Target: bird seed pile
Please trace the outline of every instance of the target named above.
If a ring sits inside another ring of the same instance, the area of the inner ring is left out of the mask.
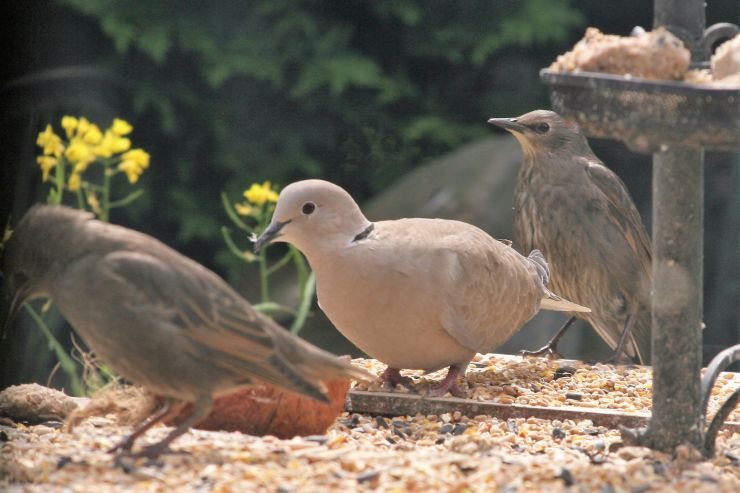
[[[626,412],[649,412],[651,408],[652,392],[652,378],[650,366],[616,366],[605,364],[590,365],[582,362],[567,360],[549,360],[545,358],[526,358],[496,354],[477,354],[469,367],[467,374],[469,400],[548,407],[572,407],[616,410]],[[718,408],[740,384],[740,374],[725,372],[720,375],[713,390],[709,405],[709,417],[713,416]],[[443,379],[446,369],[425,375],[418,371],[402,371],[403,375],[411,377],[422,389],[432,381]],[[356,359],[353,363],[379,375],[386,368],[381,362],[368,359]],[[384,390],[380,381],[369,383],[355,383],[354,389],[374,391]],[[727,421],[740,422],[740,408],[736,408]],[[408,388],[398,385],[395,392],[412,392]]]
[[[717,457],[701,462],[691,449],[680,447],[675,457],[643,448],[621,446],[619,431],[595,425],[589,420],[546,420],[531,418],[503,419],[487,415],[468,416],[455,412],[426,415],[387,417],[343,413],[324,435],[284,440],[233,433],[192,430],[174,444],[175,453],[164,455],[155,461],[115,459],[105,451],[131,430],[117,425],[111,418],[91,418],[68,433],[52,422],[36,426],[0,426],[0,490],[9,492],[60,491],[268,491],[281,493],[311,491],[484,491],[709,492],[740,491],[740,433],[725,430],[719,434]],[[480,356],[469,371],[474,399],[489,397],[534,405],[539,398],[546,406],[610,402],[605,394],[616,394],[610,405],[620,409],[644,409],[649,403],[648,373],[640,367],[614,367],[488,355]],[[717,395],[740,382],[739,375],[722,374]],[[153,442],[162,438],[169,429],[161,426],[150,431],[143,441]],[[355,362],[379,372],[383,366],[367,359]],[[580,400],[567,396],[563,402],[556,396],[562,393],[580,394]],[[435,374],[417,378],[421,383]]]

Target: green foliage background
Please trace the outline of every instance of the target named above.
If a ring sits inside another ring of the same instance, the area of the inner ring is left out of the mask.
[[[410,0],[346,1],[299,1],[285,0],[212,2],[93,0],[58,0],[60,4],[95,19],[116,50],[103,61],[129,85],[137,132],[145,131],[153,143],[151,176],[142,180],[153,200],[164,201],[178,242],[214,245],[219,238],[219,190],[224,189],[234,198],[251,182],[269,179],[282,184],[312,175],[341,183],[362,199],[383,188],[416,164],[490,132],[483,123],[494,108],[501,114],[516,113],[524,103],[546,102],[543,88],[533,93],[517,93],[516,79],[503,86],[494,82],[507,78],[501,65],[490,62],[503,52],[515,53],[547,44],[558,45],[586,21],[567,0],[441,1]]]

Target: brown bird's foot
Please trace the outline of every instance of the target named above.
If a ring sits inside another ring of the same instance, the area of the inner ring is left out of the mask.
[[[442,397],[448,392],[456,397],[463,398],[467,398],[467,391],[460,387],[457,382],[458,378],[461,374],[464,376],[466,365],[451,365],[446,376],[440,384],[430,387],[425,394],[430,397]]]
[[[131,439],[133,435],[131,435],[117,444],[107,450],[106,452],[109,453],[119,452],[120,455],[126,455],[130,453],[133,446],[134,440]]]
[[[179,453],[177,452],[173,452],[169,447],[169,443],[164,443],[164,440],[154,444],[144,447],[137,452],[128,454],[130,457],[137,458],[145,458],[150,460],[154,460],[163,454],[168,454]]]
[[[605,361],[606,364],[619,365],[629,365],[634,363],[633,358],[626,353],[626,346],[629,339],[632,327],[634,324],[634,316],[630,315],[625,323],[625,326],[618,342],[617,346],[613,355]]]
[[[559,341],[577,318],[572,317],[565,322],[565,323],[557,332],[546,345],[539,349],[540,350],[532,351],[522,350],[518,352],[519,355],[525,357],[525,356],[546,357],[549,359],[562,359],[562,355],[558,352],[557,347]]]
[[[562,356],[557,349],[557,344],[551,344],[549,343],[539,349],[534,351],[524,350],[520,350],[518,353],[519,356],[526,357],[545,357],[549,359],[562,359]]]
[[[383,384],[388,386],[393,389],[399,384],[409,388],[413,387],[413,382],[410,377],[402,376],[400,373],[400,369],[397,368],[387,367],[385,371],[380,375],[380,379]]]

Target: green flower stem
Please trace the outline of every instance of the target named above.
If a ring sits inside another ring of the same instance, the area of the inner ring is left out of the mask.
[[[293,316],[297,316],[296,310],[286,307],[275,302],[270,302],[266,303],[259,303],[252,305],[254,309],[262,313],[267,313],[267,314],[279,312],[287,313]]]
[[[101,209],[99,219],[103,221],[108,222],[109,218],[110,204],[110,197],[111,179],[112,173],[111,173],[107,163],[104,162],[105,168],[103,174],[103,181],[102,194]]]
[[[49,199],[50,205],[60,205],[62,201],[63,193],[65,182],[66,160],[61,156],[55,168],[55,179],[56,191],[53,187],[50,191]]]
[[[253,229],[248,226],[239,218],[227,196],[225,192],[221,192],[221,198],[223,206],[227,214],[234,224],[239,228],[243,230],[251,233]]]
[[[271,275],[287,264],[291,259],[292,261],[293,256],[292,252],[288,251],[283,257],[267,269],[267,276]]]
[[[117,200],[109,202],[109,209],[125,206],[133,202],[143,195],[144,191],[140,189],[133,192],[127,196],[122,199]]]
[[[297,334],[303,328],[313,302],[315,291],[315,276],[312,271],[308,276],[301,292],[301,298],[299,307],[295,318],[290,328],[291,333]]]
[[[221,229],[222,235],[226,244],[228,248],[234,255],[243,260],[250,262],[254,259],[248,258],[246,252],[242,251],[236,244],[233,239],[230,231],[227,227],[223,226]]]
[[[82,186],[75,191],[78,207],[80,210],[85,211],[86,209],[84,196],[83,198]]]
[[[261,289],[261,303],[269,303],[269,289],[268,280],[269,272],[268,274],[266,255],[266,250],[264,249],[258,253],[257,258],[259,264],[259,268]]]
[[[70,380],[71,391],[73,395],[78,396],[84,395],[84,389],[77,372],[77,367],[75,362],[64,349],[54,336],[50,329],[46,324],[42,317],[38,314],[30,304],[24,302],[24,307],[33,319],[36,324],[42,331],[46,337],[51,347],[58,359],[63,370]]]
[[[301,292],[304,290],[309,274],[307,265],[305,260],[299,250],[293,246],[289,244],[289,250],[292,255],[294,262],[298,275],[298,281]]]

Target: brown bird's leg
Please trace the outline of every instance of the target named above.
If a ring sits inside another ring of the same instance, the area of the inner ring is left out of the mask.
[[[173,400],[168,399],[157,413],[148,418],[144,423],[126,438],[107,451],[111,453],[116,451],[120,451],[126,453],[130,452],[136,440],[148,430],[157,423],[166,419],[180,411],[184,404]]]
[[[431,397],[439,397],[443,396],[449,391],[454,397],[467,398],[467,392],[460,387],[457,382],[457,378],[462,373],[464,376],[467,363],[462,365],[456,364],[451,365],[446,376],[441,383],[428,389],[427,395]]]
[[[577,317],[572,317],[565,322],[565,323],[550,340],[547,344],[538,350],[534,351],[522,350],[517,353],[521,356],[545,356],[549,358],[556,359],[562,358],[562,355],[557,350],[557,345],[565,333],[574,322]]]
[[[625,326],[618,342],[617,346],[613,355],[604,362],[610,364],[622,365],[634,363],[633,362],[632,358],[624,352],[625,347],[635,321],[634,315],[630,314],[625,322]]]
[[[412,379],[408,377],[401,376],[400,369],[396,368],[389,367],[380,375],[380,379],[383,384],[387,384],[393,388],[398,384],[403,385],[410,388],[413,384]]]
[[[207,415],[211,411],[213,404],[213,400],[210,396],[198,398],[193,405],[193,408],[189,416],[182,422],[168,435],[161,441],[149,446],[142,448],[139,452],[132,454],[135,457],[145,457],[150,459],[154,459],[162,453],[167,451],[170,443],[183,434],[188,431],[191,426],[195,424]]]

